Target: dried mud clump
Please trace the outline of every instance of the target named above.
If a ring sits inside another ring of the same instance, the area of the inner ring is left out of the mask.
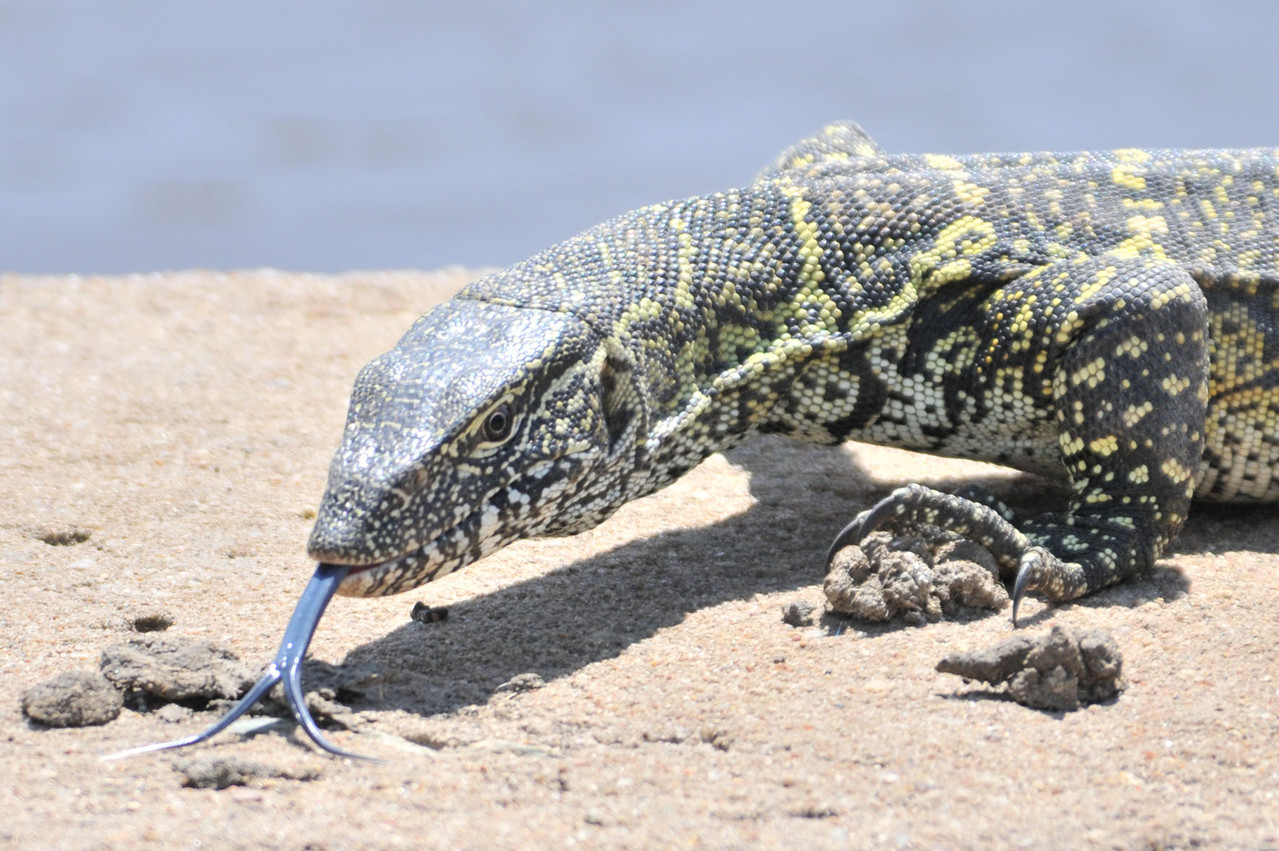
[[[142,694],[141,707],[153,705],[147,697],[163,703],[186,701],[212,701],[238,698],[253,684],[254,672],[242,664],[234,654],[206,642],[159,634],[149,634],[126,642],[110,645],[101,653],[100,672],[69,672],[29,689],[22,699],[23,712],[33,720],[50,727],[76,727],[108,723],[117,718],[128,697],[130,708],[139,709],[137,696]]]
[[[22,711],[34,721],[52,727],[83,726],[108,723],[118,716],[123,706],[139,712],[162,711],[176,703],[190,709],[224,712],[254,684],[258,672],[242,663],[233,653],[210,643],[175,635],[150,634],[104,648],[100,659],[101,673],[69,672],[29,689],[22,699]],[[362,697],[367,687],[382,677],[380,672],[366,667],[336,666],[310,659],[304,663],[303,678],[308,685],[305,701],[315,719],[351,729],[358,723],[347,703]],[[288,718],[291,713],[278,682],[260,707],[260,711]],[[169,710],[166,717],[173,721],[174,713]]]
[[[92,531],[79,527],[43,527],[35,531],[34,535],[37,539],[50,546],[74,546],[88,541],[92,536]]]
[[[843,548],[834,556],[823,586],[832,611],[867,622],[883,622],[898,619],[917,626],[962,613],[963,609],[998,611],[1009,602],[1007,591],[999,580],[998,565],[988,549],[939,531],[926,531],[916,535],[896,536],[886,533],[872,533],[860,545]]]
[[[255,782],[270,779],[314,780],[319,776],[319,770],[309,767],[294,769],[278,767],[229,756],[199,756],[175,761],[172,766],[183,776],[183,786],[205,789],[224,789],[234,786],[251,784]]]
[[[161,634],[148,635],[109,646],[102,651],[101,669],[104,676],[122,690],[139,690],[167,702],[200,699],[209,700],[238,698],[253,684],[256,672],[241,662],[233,653],[210,643],[181,637]]]
[[[1056,625],[1049,633],[1038,636],[1017,635],[989,649],[949,655],[936,666],[938,671],[995,685],[1004,684],[1008,693],[1016,702],[1033,708],[1057,711],[1070,711],[1115,697],[1125,686],[1122,674],[1122,656],[1112,636],[1104,630],[1075,631]]]
[[[52,679],[34,686],[22,696],[22,712],[32,720],[50,727],[77,727],[106,724],[118,717],[123,705],[123,695],[116,687],[99,673],[90,671],[73,671],[60,674]]]

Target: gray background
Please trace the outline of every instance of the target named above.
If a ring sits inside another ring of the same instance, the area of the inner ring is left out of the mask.
[[[782,147],[836,117],[856,118],[890,151],[953,151],[1124,147],[1279,145],[1277,110],[1279,4],[900,2],[719,3],[479,2],[244,0],[198,3],[163,0],[0,0],[0,270],[40,273],[118,273],[194,267],[235,268],[263,266],[313,270],[507,264],[614,213],[649,202],[743,184]]]

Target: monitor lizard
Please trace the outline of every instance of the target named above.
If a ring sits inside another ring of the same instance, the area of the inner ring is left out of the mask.
[[[191,744],[215,734],[282,677],[297,719],[321,748],[346,754],[323,738],[302,701],[298,666],[331,594],[370,596],[402,592],[451,573],[520,538],[579,533],[757,431],[831,444],[854,440],[997,463],[1069,481],[1065,511],[1019,520],[996,500],[908,485],[859,515],[837,537],[831,551],[884,525],[931,524],[989,547],[1014,585],[1014,607],[1030,591],[1058,601],[1076,598],[1149,569],[1184,524],[1192,500],[1269,503],[1279,497],[1279,150],[1129,150],[1075,154],[887,155],[853,122],[838,122],[790,148],[745,188],[649,206],[612,219],[521,263],[482,278],[420,318],[394,347],[361,370],[307,550],[319,563],[268,674],[231,714],[200,735],[138,751]]]

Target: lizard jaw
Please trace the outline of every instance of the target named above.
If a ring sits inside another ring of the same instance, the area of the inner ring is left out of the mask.
[[[431,565],[432,560],[429,545],[402,555],[376,563],[348,566],[348,572],[335,591],[339,595],[353,597],[387,596],[408,590],[458,568],[453,567],[443,573],[436,567]]]
[[[456,524],[437,535],[427,543],[388,559],[376,562],[342,564],[348,572],[336,589],[336,593],[343,596],[366,597],[387,596],[408,591],[423,584],[442,578],[525,536],[524,531],[508,527],[504,529],[493,518],[499,510],[493,494]],[[331,561],[322,557],[320,561]]]

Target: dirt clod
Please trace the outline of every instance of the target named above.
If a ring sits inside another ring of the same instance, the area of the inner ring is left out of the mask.
[[[1076,631],[1056,625],[1049,633],[1038,636],[1018,635],[991,648],[949,655],[937,664],[936,670],[995,685],[1005,684],[1009,695],[1017,702],[1033,708],[1069,712],[1087,704],[1104,701],[1116,695],[1125,685],[1122,675],[1122,655],[1112,636],[1104,630]]]
[[[88,541],[92,535],[91,530],[79,527],[46,527],[38,529],[34,534],[37,539],[50,546],[74,546]]]
[[[122,692],[99,673],[91,671],[69,671],[34,686],[22,696],[22,709],[25,715],[32,720],[51,727],[77,727],[106,724],[117,717],[123,705]]]
[[[899,618],[908,623],[919,625],[959,614],[965,609],[1000,610],[1008,603],[1008,593],[999,580],[998,566],[990,552],[974,543],[942,534],[928,533],[898,537],[885,533],[873,533],[858,546],[846,547],[835,554],[823,587],[832,610],[863,621],[882,622]]]
[[[111,645],[103,650],[100,664],[103,675],[121,689],[137,689],[166,701],[197,699],[238,698],[253,684],[255,671],[244,664],[233,653],[210,643],[178,636],[158,633]]]
[[[276,767],[231,756],[198,756],[176,760],[172,766],[183,775],[183,785],[192,788],[224,789],[236,785],[245,785],[258,780],[276,778],[299,780],[312,780],[319,777],[320,771],[313,767],[296,769]]]
[[[140,633],[159,632],[167,630],[174,622],[171,617],[163,613],[149,613],[132,618],[130,624],[135,631]]]
[[[814,621],[814,612],[816,607],[808,600],[798,599],[788,603],[782,607],[782,621],[792,627],[811,626]]]

